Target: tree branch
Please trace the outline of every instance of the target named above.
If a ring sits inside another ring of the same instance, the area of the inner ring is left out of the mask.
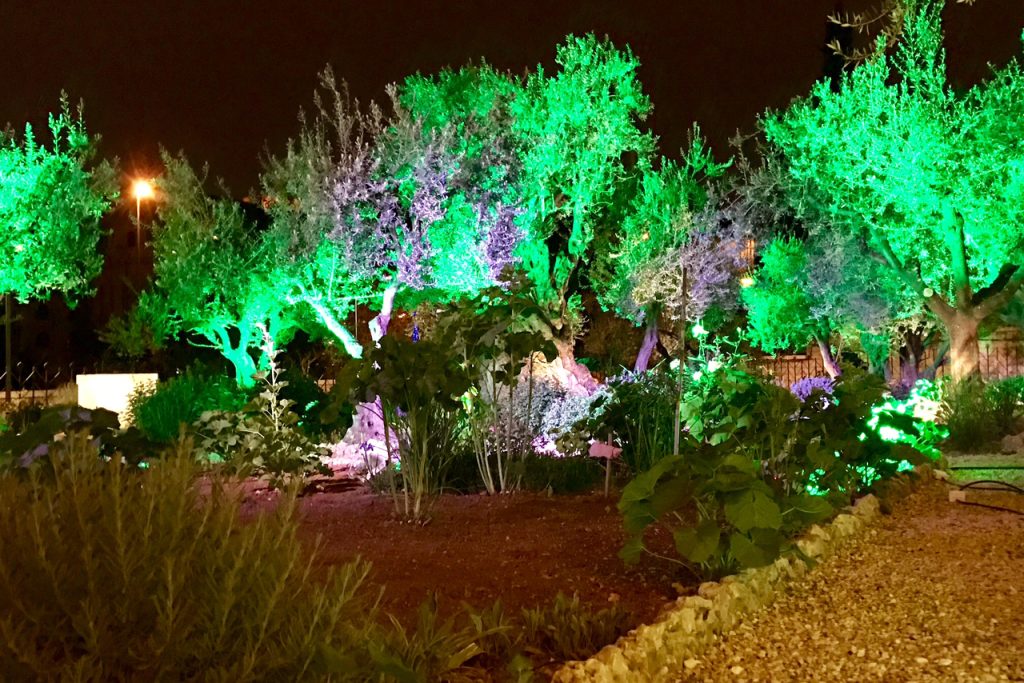
[[[951,317],[955,312],[953,308],[932,291],[929,296],[925,291],[931,291],[918,276],[909,270],[899,261],[886,237],[878,237],[877,242],[881,258],[897,275],[905,284],[913,290],[936,315],[943,319]]]
[[[1024,268],[1017,266],[1010,266],[999,274],[1001,275],[989,287],[979,292],[979,300],[977,304],[977,313],[980,319],[998,312],[1007,306],[1012,298],[1024,284]],[[999,284],[1003,277],[1005,271],[1010,273],[1000,288]]]

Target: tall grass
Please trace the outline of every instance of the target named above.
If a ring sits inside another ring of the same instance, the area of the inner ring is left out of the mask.
[[[72,436],[54,456],[55,467],[0,476],[0,677],[4,680],[303,680],[333,671],[333,680],[365,680],[369,658],[366,649],[374,605],[363,598],[360,589],[369,567],[359,561],[340,568],[324,580],[313,580],[314,557],[299,546],[294,496],[285,496],[275,510],[242,523],[240,497],[217,478],[198,488],[190,455],[179,452],[143,471],[115,459],[103,463],[83,436]]]

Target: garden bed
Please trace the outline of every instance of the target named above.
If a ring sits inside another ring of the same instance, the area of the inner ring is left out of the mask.
[[[621,518],[615,507],[616,495],[606,499],[601,493],[551,496],[524,492],[511,495],[442,495],[426,526],[395,521],[391,501],[361,488],[305,496],[301,504],[303,534],[310,543],[321,536],[320,564],[327,566],[342,564],[359,556],[372,562],[371,582],[384,585],[383,608],[405,622],[431,591],[437,594],[442,612],[453,612],[464,602],[481,609],[499,600],[512,612],[550,604],[559,592],[579,595],[581,602],[597,611],[616,602],[630,612],[630,626],[651,620],[666,602],[695,589],[698,583],[673,562],[650,558],[636,567],[627,567],[617,555],[624,541]],[[652,547],[670,553],[671,538],[653,532]]]

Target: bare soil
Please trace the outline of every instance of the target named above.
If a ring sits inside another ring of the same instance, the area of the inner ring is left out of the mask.
[[[617,555],[625,539],[621,519],[615,508],[616,494],[606,499],[602,494],[548,496],[540,493],[518,493],[511,495],[446,495],[440,498],[425,526],[395,520],[391,500],[360,488],[305,496],[301,502],[301,532],[311,544],[320,536],[319,562],[324,566],[341,564],[359,557],[372,562],[371,580],[386,587],[382,607],[403,621],[408,619],[431,591],[437,594],[441,611],[455,611],[464,602],[481,609],[499,600],[511,611],[550,604],[558,593],[579,594],[581,601],[596,611],[617,602],[628,610],[635,625],[652,620],[665,603],[696,587],[696,582],[677,563],[650,557],[637,567],[626,567]],[[647,545],[672,553],[669,535],[655,531]]]

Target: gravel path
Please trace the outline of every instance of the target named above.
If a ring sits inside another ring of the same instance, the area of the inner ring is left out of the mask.
[[[946,502],[946,487],[936,483],[914,495],[854,544],[822,564],[772,606],[732,632],[679,675],[681,681],[852,681],[1024,681],[1024,516]],[[970,498],[1024,510],[1024,497],[1005,494],[978,494]]]

